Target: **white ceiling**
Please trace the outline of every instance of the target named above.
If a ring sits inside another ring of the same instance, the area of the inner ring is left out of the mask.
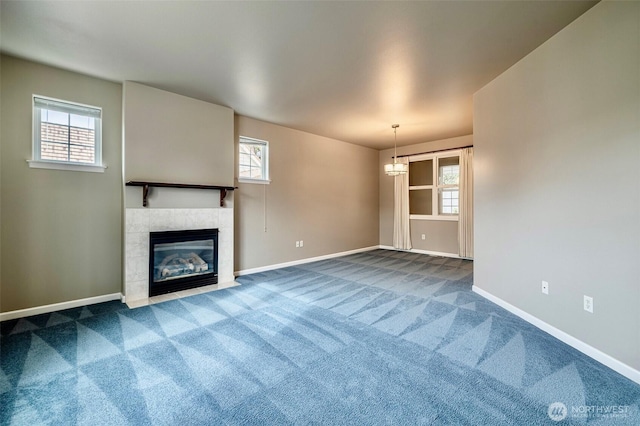
[[[393,146],[392,123],[399,123],[398,145],[405,145],[472,133],[472,94],[597,3],[593,1],[524,1],[314,2],[108,1],[1,1],[0,49],[8,54],[115,81],[131,80],[233,108],[239,114],[377,149]]]

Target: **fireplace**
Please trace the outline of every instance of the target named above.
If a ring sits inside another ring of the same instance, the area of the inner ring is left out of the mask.
[[[218,283],[218,229],[199,229],[194,230],[150,232],[149,269],[149,296],[153,296]]]

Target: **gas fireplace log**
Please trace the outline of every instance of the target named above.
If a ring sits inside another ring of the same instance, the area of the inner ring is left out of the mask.
[[[208,264],[199,256],[196,253],[192,252],[187,255],[189,259],[190,262],[194,265],[196,273],[208,270]]]
[[[161,270],[172,260],[178,257],[178,254],[171,254],[173,255],[166,256],[161,262],[158,266],[157,268]]]
[[[161,271],[162,277],[168,277],[178,275],[184,275],[193,272],[194,266],[190,263],[182,258],[176,257],[169,262]]]
[[[193,273],[198,273],[206,271],[209,269],[209,265],[199,255],[194,252],[189,252],[191,253],[181,255],[179,254],[172,254],[165,257],[157,267],[156,270],[160,272],[160,277],[165,278],[180,275],[185,275]]]

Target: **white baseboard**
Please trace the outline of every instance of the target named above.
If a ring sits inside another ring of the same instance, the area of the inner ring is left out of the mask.
[[[114,293],[105,295],[86,298],[36,307],[17,310],[0,313],[0,321],[26,317],[41,314],[73,308],[88,305],[115,300],[119,300],[124,301],[124,296],[120,293]]]
[[[419,249],[401,250],[391,246],[381,245],[379,247],[380,249],[400,251],[412,253],[426,254],[428,255],[445,257],[462,259],[458,254],[442,252],[431,251]]]
[[[472,290],[476,293],[528,322],[533,325],[597,361],[601,363],[633,381],[640,384],[640,371],[639,371],[616,359],[568,334],[524,311],[493,295],[473,285]]]
[[[240,276],[288,267],[334,258],[348,255],[363,252],[374,250],[379,248],[379,246],[370,246],[372,247],[367,247],[348,251],[308,258],[287,262],[260,267],[242,270],[235,272],[236,276]]]

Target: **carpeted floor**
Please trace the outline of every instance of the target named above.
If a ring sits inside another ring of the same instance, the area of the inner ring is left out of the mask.
[[[102,425],[287,424],[369,425],[466,424],[482,425],[589,424],[640,424],[640,387],[472,292],[472,262],[383,250],[379,250],[238,278],[242,286],[131,310],[116,301],[0,323],[0,423],[21,425],[62,424]],[[553,402],[562,402],[568,411],[560,424],[551,420],[547,410]]]

